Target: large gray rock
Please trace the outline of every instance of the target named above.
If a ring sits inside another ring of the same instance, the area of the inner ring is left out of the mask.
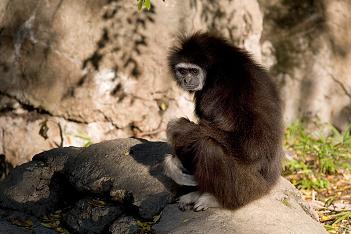
[[[69,195],[70,185],[68,185],[60,172],[64,167],[64,165],[68,159],[71,159],[81,151],[81,149],[72,147],[67,148],[58,148],[39,154],[34,157],[32,162],[16,167],[4,181],[0,183],[0,207],[24,211],[28,213],[40,216],[59,208]]]
[[[115,200],[120,202],[131,201],[129,194],[133,195],[133,204],[139,207],[140,214],[143,218],[150,219],[157,214],[173,199],[173,195],[170,191],[175,184],[168,178],[162,174],[162,165],[165,153],[171,153],[171,149],[165,142],[152,142],[130,138],[128,139],[123,139],[108,141],[93,145],[83,151],[66,167],[65,172],[71,184],[80,192],[107,193]]]
[[[120,230],[129,228],[134,231],[135,226],[127,226],[125,221],[116,219],[123,213],[131,214],[140,219],[150,220],[162,211],[165,206],[174,200],[175,190],[178,186],[171,180],[163,175],[162,165],[165,154],[171,151],[170,146],[164,142],[152,142],[128,138],[108,141],[93,145],[87,148],[78,148],[72,147],[55,149],[41,153],[33,157],[33,161],[24,164],[15,168],[5,180],[0,183],[0,211],[4,209],[4,214],[0,213],[0,220],[4,218],[4,229],[8,226],[7,221],[12,209],[28,214],[34,219],[34,217],[41,218],[57,210],[65,210],[61,221],[65,223],[69,230],[80,233],[90,232],[99,233],[105,232],[114,221],[113,230]],[[36,230],[44,227],[39,225]]]
[[[59,148],[42,153],[33,157],[33,161],[15,168],[5,180],[0,183],[0,226],[0,230],[11,232],[26,233],[28,228],[37,233],[50,232],[38,221],[46,214],[49,218],[52,213],[62,214],[54,220],[65,224],[68,230],[74,233],[105,233],[138,232],[137,220],[151,222],[161,215],[161,221],[153,227],[156,233],[308,233],[325,233],[323,227],[315,219],[316,215],[302,199],[298,191],[286,179],[281,179],[270,194],[235,211],[212,209],[204,212],[180,211],[175,204],[170,205],[179,187],[172,181],[163,175],[162,164],[165,154],[171,152],[169,145],[163,142],[153,142],[133,138],[112,140],[96,144],[86,148]],[[25,229],[12,226],[11,220],[32,220],[33,225]]]
[[[320,223],[314,219],[319,216],[316,216],[315,212],[303,201],[298,191],[286,180],[281,178],[278,183],[268,195],[245,206],[237,210],[233,211],[218,209],[210,209],[204,212],[197,212],[189,211],[183,212],[178,209],[176,205],[169,205],[163,211],[160,222],[153,227],[156,233],[222,233],[234,234],[232,233],[269,234],[279,234],[283,233],[290,234],[320,234],[327,233]]]

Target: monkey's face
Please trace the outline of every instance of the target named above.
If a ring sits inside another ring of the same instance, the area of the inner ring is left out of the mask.
[[[204,85],[206,75],[204,70],[199,66],[195,64],[189,63],[179,63],[175,65],[174,70],[175,76],[178,83],[184,90],[191,91],[197,91],[202,89]]]

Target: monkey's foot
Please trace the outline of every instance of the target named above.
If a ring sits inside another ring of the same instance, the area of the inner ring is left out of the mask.
[[[178,205],[179,209],[183,211],[192,209],[193,208],[195,203],[199,198],[201,195],[201,193],[197,191],[196,192],[192,192],[184,195],[180,197],[179,198]]]
[[[206,209],[211,208],[222,207],[214,196],[208,193],[201,193],[197,191],[196,192],[192,192],[184,195],[179,198],[178,205],[179,209],[183,211],[192,209],[195,211],[199,211],[208,210]]]
[[[208,193],[203,193],[197,200],[194,205],[193,210],[196,211],[201,211],[209,209],[207,208],[212,208],[221,207],[221,206],[217,200],[214,196]]]

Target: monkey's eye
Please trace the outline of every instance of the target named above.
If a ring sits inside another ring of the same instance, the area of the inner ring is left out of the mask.
[[[180,67],[176,69],[176,73],[177,72],[183,76],[185,76],[188,72],[186,68],[184,68]]]
[[[197,76],[199,74],[199,70],[195,68],[191,68],[189,69],[191,74],[195,76]]]

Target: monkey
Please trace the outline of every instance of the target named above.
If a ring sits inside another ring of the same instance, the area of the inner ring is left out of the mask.
[[[173,153],[165,156],[164,164],[165,174],[181,185],[194,186],[197,190],[179,197],[178,207],[183,210],[192,209],[196,211],[205,210],[210,207],[220,207],[228,209],[236,209],[267,194],[277,181],[281,173],[282,144],[283,128],[281,100],[275,83],[264,68],[256,62],[248,52],[233,45],[224,38],[204,32],[198,32],[186,37],[181,37],[178,44],[170,49],[168,57],[168,67],[173,78],[181,88],[194,95],[196,123],[183,117],[169,122],[166,131],[167,139],[173,149]]]

